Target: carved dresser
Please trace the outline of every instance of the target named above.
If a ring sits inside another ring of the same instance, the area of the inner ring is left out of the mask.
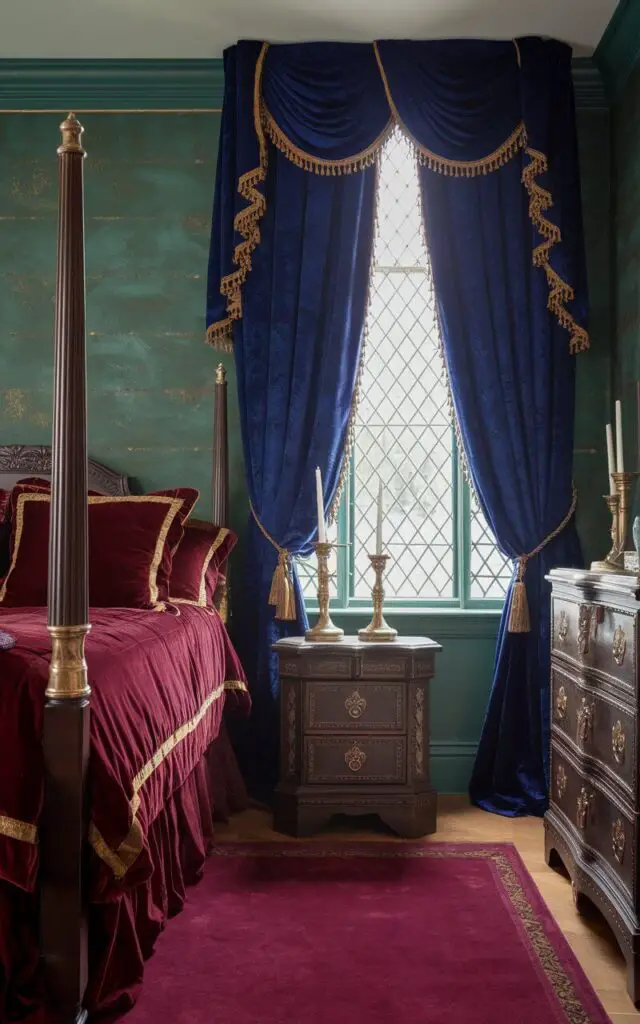
[[[550,807],[545,818],[545,852],[548,865],[559,855],[570,875],[577,909],[585,896],[600,909],[612,928],[627,962],[629,993],[634,1002],[640,1001],[640,877],[638,858],[640,796],[638,788],[638,620],[640,613],[640,588],[636,577],[557,569],[548,576],[552,586],[551,721]]]
[[[275,825],[279,831],[299,836],[313,834],[337,812],[353,815],[377,814],[387,825],[404,837],[417,837],[436,831],[437,796],[430,783],[429,758],[429,683],[434,674],[435,655],[441,646],[428,639],[406,637],[390,643],[364,643],[352,636],[337,643],[306,642],[302,637],[281,640],[273,648],[279,653],[281,693],[281,753],[280,784],[276,792]]]

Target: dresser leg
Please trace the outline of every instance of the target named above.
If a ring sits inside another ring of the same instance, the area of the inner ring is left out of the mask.
[[[419,838],[436,832],[437,810],[437,796],[434,790],[431,794],[424,794],[417,798],[415,803],[398,808],[389,808],[378,812],[381,821],[403,838]]]
[[[329,821],[332,815],[331,811],[324,807],[309,807],[298,804],[295,796],[284,792],[276,792],[274,806],[274,829],[281,833],[301,838],[312,836],[320,831]]]
[[[627,956],[627,993],[635,1005],[640,1004],[640,958],[638,953],[630,952]]]

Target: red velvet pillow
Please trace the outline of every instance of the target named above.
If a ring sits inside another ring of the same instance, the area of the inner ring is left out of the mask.
[[[212,606],[221,568],[237,542],[237,536],[229,529],[198,521],[192,521],[187,524],[183,538],[174,554],[170,584],[170,600],[179,603],[191,603],[203,607]]]
[[[114,497],[89,495],[89,580],[90,602],[95,607],[126,607],[159,608],[167,597],[173,548],[182,533],[182,521],[197,500],[198,492],[186,488],[181,497],[178,491],[139,496]],[[50,495],[40,487],[17,485],[12,493],[12,524],[11,567],[0,588],[0,602],[7,606],[42,606],[46,604],[47,584]]]

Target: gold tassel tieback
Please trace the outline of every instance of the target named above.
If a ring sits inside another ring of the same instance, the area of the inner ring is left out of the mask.
[[[518,560],[517,577],[513,587],[508,627],[509,633],[530,633],[530,619],[526,588],[524,581],[527,561],[527,556],[521,556]]]
[[[571,505],[563,520],[539,545],[530,552],[517,557],[518,564],[516,578],[512,590],[511,604],[507,629],[509,633],[527,633],[531,631],[530,618],[526,587],[524,580],[528,561],[535,556],[554,539],[558,536],[567,525],[575,512],[577,501],[577,490],[573,485]]]
[[[273,574],[268,601],[269,605],[275,606],[275,619],[286,621],[292,621],[296,619],[296,610],[295,595],[291,570],[290,553],[287,549],[280,546],[271,536],[260,521],[251,502],[250,509],[257,526],[265,539],[278,551],[278,562]]]

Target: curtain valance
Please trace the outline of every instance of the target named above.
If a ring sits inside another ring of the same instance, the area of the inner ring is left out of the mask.
[[[318,43],[275,45],[244,40],[225,52],[225,96],[209,274],[208,339],[219,348],[230,349],[233,322],[242,316],[242,290],[251,267],[251,255],[260,240],[260,221],[265,212],[269,142],[304,171],[322,175],[357,173],[372,165],[395,124],[411,139],[419,162],[434,173],[463,178],[493,173],[518,156],[532,225],[532,260],[547,274],[548,306],[569,333],[573,352],[589,347],[588,333],[580,324],[581,309],[571,309],[579,282],[572,279],[574,225],[580,225],[579,194],[563,174],[561,137],[574,138],[570,47],[556,41],[529,37],[511,41],[381,41],[370,44]],[[549,103],[563,108],[553,119],[555,137],[549,137]],[[559,158],[550,170],[554,146]]]

